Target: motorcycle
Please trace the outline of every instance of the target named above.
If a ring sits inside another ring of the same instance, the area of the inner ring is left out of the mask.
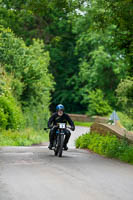
[[[65,136],[65,131],[67,128],[70,129],[72,128],[65,125],[67,124],[63,123],[60,123],[56,126],[57,128],[53,144],[54,155],[60,157],[62,157],[63,147]]]

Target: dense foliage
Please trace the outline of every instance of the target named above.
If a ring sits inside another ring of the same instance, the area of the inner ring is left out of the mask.
[[[133,133],[133,117],[121,112],[118,112],[118,115],[120,119],[120,125],[121,123],[123,127],[127,129],[125,130],[132,131]]]
[[[123,80],[120,82],[116,91],[118,100],[118,105],[121,106],[122,111],[125,112],[126,112],[127,116],[128,114],[133,120],[133,77],[131,78],[132,77],[128,77],[124,80]]]
[[[1,108],[0,112],[3,117],[3,128],[18,128],[17,123],[21,118],[19,112],[23,113],[25,120],[27,126],[31,126],[35,128],[43,128],[47,122],[49,115],[50,92],[53,87],[53,82],[52,75],[48,72],[49,56],[48,52],[44,51],[44,46],[42,42],[38,40],[33,40],[33,44],[26,46],[23,40],[15,36],[10,29],[4,29],[2,26],[0,29],[0,52],[1,74],[1,81],[0,86],[1,84],[0,90],[1,94],[0,99],[0,108]],[[3,84],[9,84],[9,88],[4,89]],[[19,107],[16,107],[16,102],[19,102]]]
[[[3,129],[17,129],[24,128],[25,124],[25,121],[22,113],[21,108],[17,101],[12,94],[11,89],[11,82],[14,80],[10,77],[12,76],[8,76],[5,71],[1,71],[0,76],[0,130]]]
[[[25,52],[29,59],[26,59],[28,69],[24,68],[24,63],[22,65],[22,71],[17,69],[18,62],[23,62],[24,59],[17,58],[17,63],[13,62],[16,71],[15,75],[16,83],[14,83],[14,87],[18,87],[17,92],[15,94],[25,107],[27,103],[31,102],[36,104],[36,100],[40,98],[42,89],[36,91],[36,79],[40,74],[41,69],[40,64],[42,58],[40,50],[38,51],[39,46],[45,50],[45,56],[47,64],[49,59],[46,50],[49,51],[50,59],[49,69],[53,75],[56,83],[55,89],[52,93],[52,100],[51,109],[53,111],[56,104],[60,103],[64,104],[67,112],[84,113],[88,110],[91,114],[89,100],[87,100],[89,94],[97,89],[101,90],[103,94],[103,101],[108,103],[112,108],[123,110],[124,107],[117,103],[119,98],[116,98],[116,90],[121,81],[127,80],[127,76],[132,78],[133,72],[132,64],[133,66],[133,39],[132,35],[133,29],[133,4],[132,0],[117,0],[113,1],[107,0],[51,0],[53,1],[43,0],[39,1],[33,0],[20,1],[8,0],[1,0],[0,9],[0,24],[6,28],[10,27],[18,37],[22,37],[28,47],[24,46],[24,50],[18,46],[24,42],[17,42],[18,54],[23,57]],[[30,72],[27,77],[27,70],[29,70],[29,65],[32,65],[32,69],[36,76],[34,82]],[[30,58],[32,57],[36,66],[36,71]],[[22,76],[21,82],[17,82],[19,74]],[[33,38],[44,40],[43,43],[35,39],[33,43]],[[8,71],[10,63],[6,63],[6,68]],[[35,58],[32,53],[32,49],[35,54],[39,54]],[[93,114],[101,114],[102,110],[98,113],[93,111]],[[124,87],[121,83],[121,92]],[[13,55],[10,53],[10,60]],[[25,112],[29,112],[27,108]],[[35,59],[39,56],[40,59]],[[14,47],[10,50],[12,51]]]
[[[107,101],[108,100],[104,100],[104,96],[102,91],[99,89],[95,90],[97,91],[90,91],[88,95],[88,97],[86,94],[84,101],[86,101],[86,105],[88,101],[88,107],[87,114],[90,116],[97,115],[104,116],[109,114],[112,110]]]
[[[85,134],[79,137],[76,141],[76,147],[79,148],[87,148],[101,155],[108,156],[106,157],[121,159],[119,160],[124,161],[133,164],[133,146],[128,144],[128,143],[125,139],[121,140],[120,140],[115,136],[108,135],[104,136],[101,135],[97,133],[93,133],[91,134]]]

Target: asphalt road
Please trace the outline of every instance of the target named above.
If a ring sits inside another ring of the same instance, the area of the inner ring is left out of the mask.
[[[49,151],[45,146],[38,146],[36,147],[8,147],[0,148],[0,200],[133,200],[133,166],[123,163],[113,159],[108,159],[95,154],[85,150],[78,150],[71,148],[67,152],[63,152],[63,158],[53,157],[53,151]],[[77,127],[75,134],[71,138],[69,145],[71,147],[73,147],[73,142],[75,138],[83,132],[89,131],[85,128]]]

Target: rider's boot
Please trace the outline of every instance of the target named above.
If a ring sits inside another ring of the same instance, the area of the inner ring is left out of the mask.
[[[63,149],[67,151],[68,149],[67,144],[64,144],[63,147]]]
[[[53,144],[54,143],[49,143],[48,149],[49,148],[51,150],[52,150]]]
[[[49,138],[50,143],[49,144],[48,148],[51,150],[52,150],[54,138],[54,136],[52,131],[50,131]]]
[[[66,133],[63,147],[65,151],[66,150],[67,152],[68,149],[67,144],[71,135],[70,131],[66,130]]]

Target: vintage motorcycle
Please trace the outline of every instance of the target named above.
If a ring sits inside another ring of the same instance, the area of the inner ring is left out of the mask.
[[[66,123],[59,123],[57,126],[56,133],[54,139],[53,145],[54,155],[60,157],[62,157],[63,147],[65,136],[65,130],[67,129],[71,129],[71,127],[67,126],[66,127]]]

